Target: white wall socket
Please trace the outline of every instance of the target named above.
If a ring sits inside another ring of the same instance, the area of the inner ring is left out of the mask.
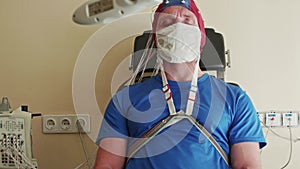
[[[281,121],[282,123],[281,117],[281,113],[272,112],[270,113],[266,113],[266,118],[265,116],[266,123],[265,121],[266,126],[281,126]]]
[[[89,128],[91,127],[90,122],[90,118],[89,114],[68,114],[66,115],[46,115],[42,116],[43,132],[44,133],[79,133],[79,131],[85,133],[89,133],[91,129]],[[82,130],[77,130],[80,129]]]
[[[286,126],[297,126],[298,124],[298,113],[288,112],[287,113],[283,113],[282,116],[283,116],[282,118],[283,124],[281,125]]]

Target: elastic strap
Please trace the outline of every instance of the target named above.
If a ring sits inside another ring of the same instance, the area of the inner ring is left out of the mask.
[[[147,132],[140,138],[136,141],[133,144],[128,150],[127,156],[127,162],[145,145],[150,141],[164,129],[169,126],[170,123],[175,123],[183,119],[187,119],[205,136],[212,144],[217,150],[227,165],[230,167],[230,164],[229,159],[227,155],[220,145],[218,143],[206,129],[199,123],[197,121],[193,116],[187,115],[184,113],[179,113],[175,115],[170,115],[155,125]]]
[[[198,89],[197,84],[198,79],[198,75],[199,69],[198,71],[198,66],[195,66],[193,77],[191,84],[191,85],[188,98],[186,112],[187,115],[192,115],[193,107],[194,109],[194,104],[196,100],[196,97]],[[199,60],[201,59],[198,59],[196,65],[199,65]]]
[[[162,65],[162,60],[160,60],[161,74],[163,85],[162,91],[164,92],[166,101],[167,101],[168,106],[170,114],[171,115],[172,115],[176,114],[176,110],[174,104],[173,98],[172,97],[172,93],[165,74],[164,69]]]

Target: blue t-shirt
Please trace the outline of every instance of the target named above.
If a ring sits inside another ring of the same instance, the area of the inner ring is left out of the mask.
[[[198,87],[197,98],[194,105],[193,114],[197,121],[206,128],[220,145],[230,158],[229,152],[232,145],[241,142],[259,142],[261,148],[266,145],[258,116],[254,107],[250,99],[246,93],[238,87],[226,83],[205,73],[197,82]],[[224,169],[229,168],[214,146],[187,120],[183,120],[163,130],[141,149],[135,154],[134,158],[130,159],[125,168],[130,169],[196,169],[205,168]],[[165,118],[169,115],[169,111],[162,88],[162,81],[161,76],[157,75],[141,83],[129,86],[123,89],[112,98],[106,110],[97,141],[98,144],[102,138],[112,137],[128,139],[129,148],[134,142],[148,131],[156,124]],[[191,82],[177,82],[168,80],[172,94],[176,111],[182,110],[186,111],[187,100]]]

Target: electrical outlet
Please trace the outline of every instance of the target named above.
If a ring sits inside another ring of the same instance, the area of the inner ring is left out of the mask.
[[[46,120],[44,127],[45,125],[45,129],[46,128],[49,130],[54,130],[55,127],[57,123],[55,119],[51,118],[49,118],[48,120],[47,118],[47,122]]]
[[[89,114],[79,114],[78,113],[77,118],[75,123],[78,127],[76,127],[77,129],[79,126],[80,132],[89,133],[91,129],[90,118]],[[78,130],[77,131],[78,133]]]
[[[38,169],[38,163],[37,159],[32,159],[32,163],[34,167],[33,169]]]
[[[283,118],[283,126],[297,126],[298,124],[298,113],[288,112],[286,113],[284,113],[282,114]]]
[[[281,126],[281,121],[282,123],[281,118],[281,113],[272,112],[270,113],[266,113],[266,119],[265,117],[266,121],[266,126]]]
[[[85,133],[89,133],[91,129],[90,128],[90,118],[89,114],[68,114],[66,115],[45,115],[42,117],[43,123],[43,133],[77,133],[81,132]]]

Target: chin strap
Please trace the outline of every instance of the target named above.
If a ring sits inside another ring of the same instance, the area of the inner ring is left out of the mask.
[[[188,97],[186,112],[187,115],[192,115],[192,113],[195,101],[196,101],[196,95],[198,90],[197,83],[198,79],[198,75],[199,71],[197,66],[196,66],[194,70],[193,77]],[[172,97],[172,93],[166,77],[164,69],[162,65],[162,60],[160,60],[161,68],[161,74],[163,85],[162,91],[164,92],[166,101],[167,101],[168,106],[170,114],[171,115],[176,114],[176,110],[174,104],[173,98]],[[199,58],[196,63],[196,65],[200,65],[199,64]]]
[[[198,66],[195,66],[193,77],[191,84],[191,85],[188,98],[186,110],[186,114],[188,115],[192,115],[193,107],[194,109],[194,104],[196,100],[196,95],[198,90],[197,83],[198,79],[198,75],[199,71]],[[201,59],[198,59],[196,63],[196,65],[199,65],[199,60]]]

